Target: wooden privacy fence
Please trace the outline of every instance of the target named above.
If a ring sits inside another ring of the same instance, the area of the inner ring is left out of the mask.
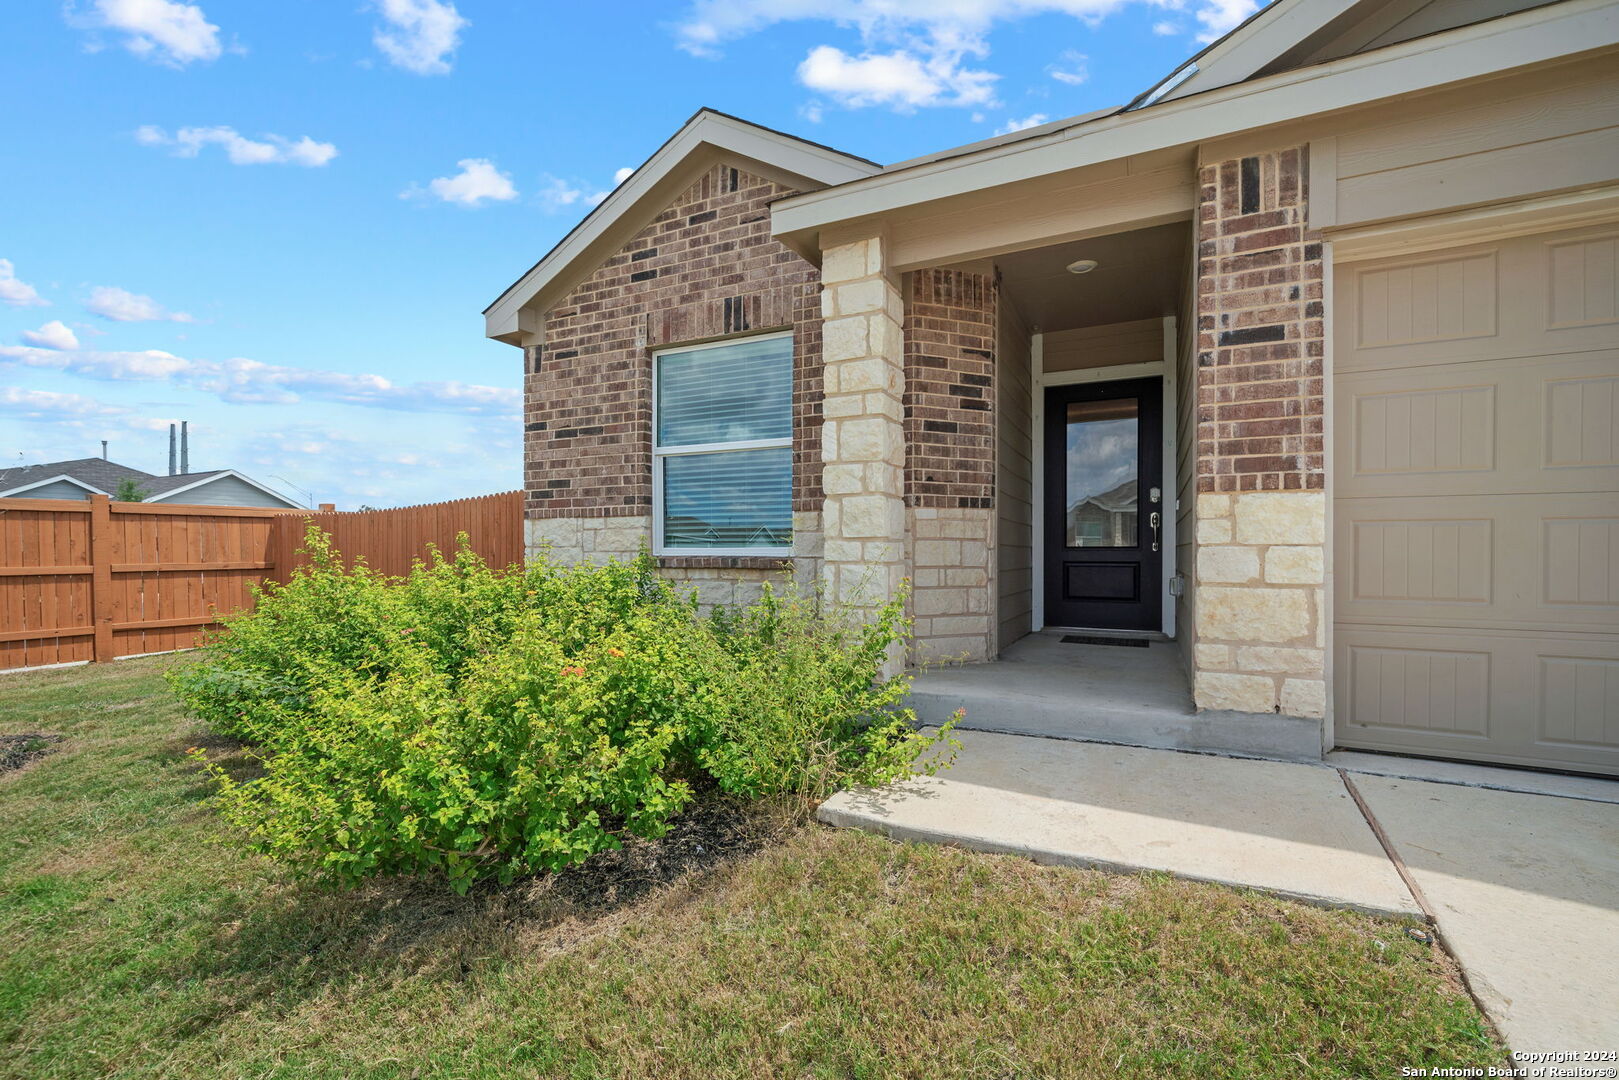
[[[251,607],[253,583],[284,579],[306,559],[298,553],[308,519],[324,528],[347,558],[362,557],[379,570],[398,575],[431,543],[452,552],[458,530],[467,532],[473,548],[493,565],[504,566],[522,559],[522,492],[512,492],[475,499],[381,511],[311,513],[270,509],[123,503],[98,495],[88,501],[0,499],[0,670],[124,657],[191,647],[219,615]]]
[[[277,531],[272,558],[282,575],[309,561],[299,550],[304,538],[304,520],[311,521],[332,537],[334,547],[348,559],[362,556],[371,569],[391,575],[408,574],[414,559],[426,557],[428,544],[434,545],[447,556],[454,554],[458,533],[467,532],[471,545],[491,566],[502,567],[523,561],[523,492],[513,491],[487,496],[384,510],[304,513]]]

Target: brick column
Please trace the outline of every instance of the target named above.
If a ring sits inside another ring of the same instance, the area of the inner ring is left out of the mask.
[[[905,485],[914,591],[912,603],[917,660],[963,659],[982,662],[995,655],[993,601],[995,422],[994,368],[997,307],[997,287],[990,274],[927,267],[910,274],[910,302],[905,325],[905,432],[907,448]]]
[[[824,532],[822,574],[831,597],[861,607],[875,607],[894,594],[905,576],[903,303],[898,289],[886,270],[885,240],[878,235],[853,239],[836,238],[823,247],[822,290],[824,384],[822,442],[823,528]]]
[[[1203,166],[1200,172],[1197,405],[1197,511],[1194,607],[1194,695],[1199,708],[1324,717],[1326,496],[1323,460],[1323,284],[1321,244],[1306,234],[1305,149],[1293,148]]]

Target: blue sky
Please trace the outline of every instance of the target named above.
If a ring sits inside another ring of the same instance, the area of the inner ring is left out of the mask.
[[[567,232],[616,181],[705,105],[886,163],[1129,99],[1253,9],[1255,0],[697,0],[584,4],[529,0],[77,0],[67,2],[11,3],[0,20],[0,62],[12,86],[33,88],[0,114],[9,159],[0,177],[0,461],[7,465],[94,455],[108,438],[115,461],[163,472],[168,421],[191,421],[193,469],[235,467],[292,495],[346,506],[410,504],[513,488],[520,482],[519,352],[482,338],[481,309]]]

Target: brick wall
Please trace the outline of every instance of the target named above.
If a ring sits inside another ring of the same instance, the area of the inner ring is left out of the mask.
[[[912,273],[905,320],[905,366],[904,421],[906,445],[905,499],[911,507],[990,508],[994,501],[994,355],[996,328],[996,287],[988,275],[929,268]]]
[[[1323,489],[1323,284],[1321,243],[1305,236],[1305,149],[1294,148],[1203,166],[1200,172],[1197,423],[1199,492]]]
[[[1200,173],[1197,381],[1197,485],[1192,656],[1194,697],[1199,708],[1320,718],[1325,712],[1325,655],[1327,627],[1325,580],[1326,504],[1323,459],[1323,288],[1321,244],[1306,233],[1305,150],[1292,148],[1202,166]]]
[[[795,512],[821,509],[821,323],[817,269],[770,237],[768,203],[791,193],[786,187],[727,166],[714,167],[544,316],[544,345],[525,350],[525,508],[529,519],[645,517],[651,509],[651,351],[659,347],[754,330],[794,329],[794,504]]]

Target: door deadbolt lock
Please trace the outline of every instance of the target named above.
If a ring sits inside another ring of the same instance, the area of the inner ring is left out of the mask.
[[[1149,488],[1149,502],[1155,505],[1161,503],[1161,489],[1155,485]]]

